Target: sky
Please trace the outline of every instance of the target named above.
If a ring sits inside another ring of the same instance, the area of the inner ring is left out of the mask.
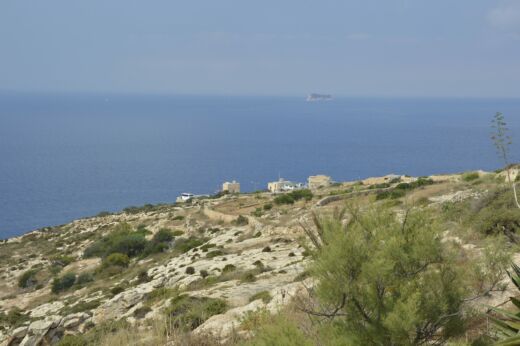
[[[237,0],[138,0],[0,0],[0,90],[31,92],[79,92],[251,95],[303,95],[314,92],[346,96],[423,97],[520,97],[520,0],[322,0],[318,1],[298,0],[257,1]]]

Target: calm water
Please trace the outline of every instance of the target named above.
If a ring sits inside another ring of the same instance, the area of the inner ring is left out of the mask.
[[[75,218],[96,214],[101,210],[117,211],[127,206],[173,201],[180,192],[213,193],[224,180],[237,179],[246,191],[265,187],[267,182],[281,176],[291,180],[304,181],[309,174],[327,173],[337,180],[349,180],[392,173],[418,175],[479,169],[491,170],[500,166],[489,138],[491,116],[498,110],[505,113],[515,138],[512,150],[514,160],[520,155],[520,100],[374,99],[340,99],[324,103],[306,103],[303,98],[92,96],[40,96],[0,94],[0,239],[40,227],[64,223]]]

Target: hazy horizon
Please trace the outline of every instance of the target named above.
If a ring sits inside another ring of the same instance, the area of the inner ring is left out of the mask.
[[[177,3],[163,0],[148,2],[114,0],[108,3],[103,1],[77,2],[58,0],[43,2],[33,1],[0,3],[0,40],[2,47],[0,58],[0,89],[21,92],[61,92],[144,94],[296,96],[314,92],[350,97],[433,97],[510,98],[520,97],[520,0],[485,1],[474,0],[423,2],[404,0],[391,2],[330,0],[321,2],[299,1],[248,3],[234,1]]]

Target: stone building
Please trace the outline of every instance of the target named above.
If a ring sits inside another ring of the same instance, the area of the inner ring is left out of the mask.
[[[317,189],[323,187],[327,187],[331,185],[332,181],[330,176],[322,175],[318,175],[314,176],[309,176],[308,181],[308,185],[309,189]]]
[[[240,193],[240,183],[239,183],[234,180],[231,182],[227,182],[223,183],[222,190],[223,192],[234,193]]]

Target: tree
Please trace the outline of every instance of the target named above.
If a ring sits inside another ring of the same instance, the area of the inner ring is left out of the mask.
[[[310,270],[319,283],[316,289],[319,306],[305,311],[313,315],[333,320],[336,329],[354,344],[373,345],[405,345],[438,344],[463,330],[462,309],[468,290],[463,280],[463,268],[455,264],[456,256],[441,240],[439,229],[424,212],[407,212],[402,221],[398,221],[390,210],[378,208],[362,213],[353,207],[350,211],[350,221],[344,225],[339,218],[320,219],[317,232],[306,231],[317,248],[313,252],[314,260]]]
[[[513,143],[509,134],[508,135],[509,130],[505,121],[503,114],[498,111],[493,118],[492,123],[493,132],[491,136],[493,142],[497,151],[497,154],[504,163],[506,168],[507,178],[508,183],[511,185],[514,197],[515,202],[517,207],[520,208],[520,204],[518,200],[516,189],[516,184],[511,178],[511,165],[509,159],[509,146]]]

